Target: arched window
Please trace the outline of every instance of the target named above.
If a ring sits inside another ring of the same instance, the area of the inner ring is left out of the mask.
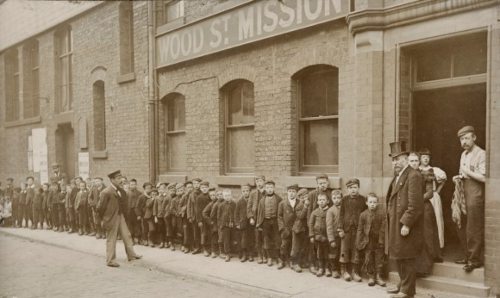
[[[293,76],[297,87],[299,119],[299,171],[304,172],[321,172],[338,173],[338,134],[339,130],[338,99],[339,95],[338,80],[338,69],[334,67],[325,65],[310,66]]]
[[[250,81],[244,80],[237,80],[229,83],[222,89],[223,96],[226,105],[225,122],[225,149],[226,173],[252,173],[254,170],[255,154],[254,135],[254,87]]]
[[[166,167],[159,167],[166,169],[167,172],[182,172],[186,171],[186,142],[185,119],[185,99],[183,95],[176,93],[168,95],[162,99],[163,117],[162,125],[161,129],[164,133],[164,146],[165,150],[162,150],[165,157],[161,159],[166,161]]]
[[[94,134],[94,149],[97,151],[104,151],[106,148],[106,137],[105,104],[105,85],[103,81],[99,80],[93,84],[93,112]]]

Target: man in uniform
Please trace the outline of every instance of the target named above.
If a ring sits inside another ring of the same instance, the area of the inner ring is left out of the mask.
[[[129,261],[142,258],[142,256],[135,253],[133,246],[133,241],[129,230],[126,224],[125,220],[127,200],[127,195],[125,191],[122,187],[122,179],[121,170],[111,172],[108,176],[110,180],[111,184],[101,192],[97,207],[98,212],[103,221],[103,225],[106,232],[106,260],[107,266],[114,267],[119,267],[119,264],[115,262],[116,252],[116,242],[119,234],[123,240],[127,256]]]
[[[401,298],[414,297],[416,292],[415,288],[416,278],[416,268],[415,259],[420,253],[423,240],[423,190],[424,186],[422,176],[419,171],[409,166],[408,157],[408,153],[404,142],[394,142],[390,144],[392,161],[395,174],[387,193],[386,200],[388,225],[387,223],[385,252],[390,258],[395,259],[400,280],[399,284],[395,287],[387,289],[387,292],[394,294],[391,298]]]
[[[457,261],[457,263],[466,264],[463,268],[466,272],[470,272],[482,266],[483,262],[484,224],[484,187],[486,171],[485,163],[486,155],[484,150],[475,144],[476,138],[474,127],[470,126],[465,126],[459,130],[457,134],[460,140],[461,145],[464,150],[461,156],[459,175],[452,178],[455,180],[462,180],[464,190],[465,202],[467,213],[464,217],[465,225],[459,231],[461,234],[459,238],[464,239],[461,243],[467,253],[464,260]]]

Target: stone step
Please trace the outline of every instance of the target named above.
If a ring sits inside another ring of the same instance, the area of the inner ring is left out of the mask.
[[[469,282],[484,283],[484,268],[478,268],[469,273],[465,272],[463,269],[463,265],[461,265],[449,262],[445,262],[441,263],[434,263],[432,271],[432,276],[436,276],[457,279]]]
[[[489,297],[490,288],[486,286],[482,283],[474,282],[470,282],[459,279],[445,277],[439,276],[431,276],[424,278],[417,278],[417,287],[439,291],[471,296],[472,297]],[[393,283],[398,283],[399,279],[397,272],[389,272],[389,281]]]

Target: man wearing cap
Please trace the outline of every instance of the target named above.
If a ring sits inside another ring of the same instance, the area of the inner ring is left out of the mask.
[[[119,267],[119,264],[115,262],[116,252],[116,243],[118,234],[120,234],[124,244],[127,256],[129,261],[136,259],[140,259],[142,256],[136,254],[133,247],[133,242],[124,217],[126,210],[127,198],[125,190],[123,190],[121,186],[122,180],[121,172],[119,170],[108,174],[111,184],[101,192],[97,207],[97,211],[103,220],[103,224],[106,231],[106,258],[107,266],[114,267]]]
[[[466,209],[466,215],[462,217],[466,225],[462,224],[463,228],[459,230],[459,236],[462,245],[467,253],[464,260],[456,262],[465,265],[463,269],[468,273],[482,266],[483,262],[484,226],[484,191],[486,171],[486,155],[484,150],[475,144],[476,138],[474,127],[470,126],[465,126],[459,130],[457,134],[460,140],[461,145],[464,150],[461,156],[459,175],[452,177],[454,181],[461,180],[463,185]]]
[[[61,173],[60,166],[58,163],[53,163],[52,165],[52,169],[53,173],[51,178],[53,177],[57,179],[57,182],[61,184],[62,183],[64,183],[68,182],[64,180],[66,180],[66,175],[65,173]]]
[[[395,259],[400,280],[399,284],[395,287],[387,289],[387,292],[394,294],[391,298],[399,298],[414,297],[415,294],[416,270],[415,258],[419,255],[422,247],[423,237],[423,222],[422,218],[423,210],[423,191],[424,185],[421,173],[409,166],[408,157],[408,153],[404,142],[394,142],[390,144],[392,162],[395,174],[389,187],[386,197],[387,215],[388,223],[386,229],[386,239],[385,252],[390,258]]]

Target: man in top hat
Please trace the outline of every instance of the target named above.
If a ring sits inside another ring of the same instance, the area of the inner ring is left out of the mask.
[[[115,262],[116,252],[116,246],[117,236],[120,235],[124,243],[127,256],[129,261],[142,258],[142,256],[136,254],[133,247],[133,243],[130,232],[126,224],[125,220],[127,201],[127,195],[125,191],[121,186],[122,182],[122,176],[120,170],[108,174],[111,184],[100,193],[100,200],[98,201],[97,210],[103,221],[103,226],[106,232],[106,258],[107,266],[114,267],[119,267],[119,264]]]
[[[52,169],[53,173],[52,176],[53,177],[57,178],[57,180],[60,184],[62,183],[66,183],[66,174],[61,172],[61,168],[59,164],[57,162],[52,164]]]
[[[395,175],[389,187],[386,198],[387,214],[388,223],[386,230],[386,238],[385,253],[388,253],[390,258],[395,259],[397,266],[400,281],[397,287],[390,288],[386,291],[393,294],[392,298],[399,298],[414,297],[415,294],[416,270],[415,258],[419,255],[423,238],[423,222],[422,218],[423,210],[423,179],[421,173],[409,166],[408,155],[404,142],[394,142],[390,144],[392,163],[394,169]]]
[[[484,189],[486,170],[486,155],[484,150],[475,144],[476,138],[474,127],[470,126],[465,126],[459,130],[457,134],[460,140],[461,145],[464,150],[461,156],[459,175],[453,177],[453,181],[461,179],[463,183],[465,202],[467,213],[464,217],[465,224],[463,228],[459,230],[461,243],[466,253],[465,259],[456,262],[465,265],[463,269],[467,272],[471,271],[482,266],[483,262],[484,222]]]

